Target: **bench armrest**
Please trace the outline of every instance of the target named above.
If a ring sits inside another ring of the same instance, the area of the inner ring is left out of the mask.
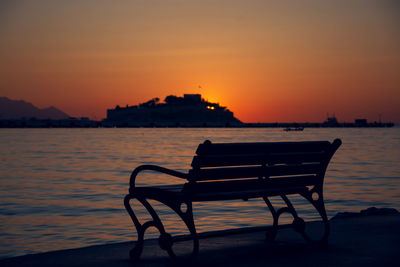
[[[166,168],[155,165],[140,165],[133,171],[130,177],[130,189],[134,188],[135,187],[135,183],[136,177],[139,173],[140,172],[146,170],[150,170],[155,171],[173,176],[184,179],[189,179],[189,174],[180,172]]]

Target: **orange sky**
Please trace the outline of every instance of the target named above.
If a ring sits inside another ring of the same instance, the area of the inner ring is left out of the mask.
[[[134,105],[158,96],[162,99],[171,94],[201,93],[204,98],[227,106],[243,122],[317,122],[325,120],[327,112],[336,114],[340,121],[352,121],[356,118],[366,118],[370,121],[378,120],[379,113],[384,121],[400,122],[400,5],[397,0],[359,1],[262,1],[213,0],[191,1],[178,0],[140,1],[39,1],[2,0],[0,6],[0,96],[29,101],[39,107],[56,106],[72,116],[99,119],[106,117],[106,109],[121,105]]]

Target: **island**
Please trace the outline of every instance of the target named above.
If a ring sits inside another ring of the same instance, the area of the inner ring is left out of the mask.
[[[184,94],[183,97],[168,95],[162,103],[159,98],[154,98],[144,103],[138,105],[122,107],[117,105],[114,109],[107,109],[107,118],[103,121],[103,125],[107,126],[122,127],[211,127],[229,127],[242,126],[243,122],[233,116],[235,115],[226,107],[219,105],[219,103],[211,103],[202,98],[200,94]]]

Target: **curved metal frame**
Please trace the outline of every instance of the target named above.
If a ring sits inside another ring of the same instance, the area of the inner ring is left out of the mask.
[[[315,244],[327,244],[330,231],[330,226],[326,211],[325,206],[323,199],[323,194],[322,187],[318,189],[319,186],[315,186],[313,189],[309,190],[306,192],[300,193],[300,195],[310,202],[318,212],[320,215],[324,224],[324,233],[321,239],[319,240],[313,240],[306,234],[304,230],[301,233],[306,240],[307,242]],[[318,199],[313,199],[313,195],[315,192],[318,196]]]
[[[137,176],[141,171],[148,170],[156,171],[184,179],[193,182],[192,175],[153,165],[141,165],[134,170],[131,175],[129,192],[124,199],[124,205],[132,220],[137,230],[138,238],[136,245],[130,252],[130,257],[134,262],[140,258],[143,248],[145,231],[150,227],[156,227],[160,233],[159,242],[160,247],[168,253],[171,258],[177,258],[172,248],[174,241],[173,237],[165,231],[164,226],[156,212],[143,195],[135,193],[135,181]],[[305,231],[305,223],[303,219],[299,217],[295,209],[286,194],[280,194],[281,199],[285,202],[286,206],[276,210],[266,195],[262,197],[264,201],[267,205],[273,217],[272,231],[267,232],[267,238],[273,240],[276,236],[278,229],[278,223],[280,215],[286,212],[290,213],[293,217],[292,227],[303,236],[306,241],[313,244],[326,244],[329,236],[330,230],[329,220],[328,220],[323,199],[323,192],[322,187],[326,169],[330,160],[334,153],[341,144],[341,140],[337,139],[332,143],[329,155],[325,160],[318,176],[320,176],[320,183],[315,185],[312,189],[296,192],[311,203],[320,215],[324,224],[324,232],[322,238],[318,240],[312,240]],[[155,198],[151,198],[162,203],[175,211],[186,225],[193,241],[193,250],[191,256],[192,259],[198,255],[199,247],[199,242],[195,227],[193,216],[192,201],[188,199],[170,199],[166,197]],[[136,199],[144,206],[151,216],[153,220],[141,224],[137,218],[130,204],[130,199]],[[181,210],[181,204],[186,204],[187,208],[185,212]],[[318,198],[314,199],[312,194],[317,194]],[[260,177],[260,179],[268,179],[268,177]]]
[[[140,258],[143,248],[145,231],[152,226],[158,229],[160,233],[159,240],[159,245],[161,249],[166,250],[171,258],[176,258],[176,256],[172,249],[174,241],[172,236],[164,230],[165,228],[159,217],[153,208],[149,203],[144,196],[135,194],[135,183],[137,175],[142,171],[147,170],[157,171],[166,174],[185,179],[190,181],[190,175],[188,174],[169,169],[154,165],[141,165],[132,172],[130,179],[130,183],[129,194],[124,197],[124,205],[134,224],[137,230],[138,238],[136,245],[130,252],[130,257],[134,262]],[[192,201],[181,201],[162,199],[156,199],[176,212],[186,225],[193,240],[193,250],[190,258],[194,258],[197,256],[199,249],[199,242],[193,218]],[[141,224],[137,218],[130,204],[130,199],[136,199],[144,206],[151,216],[153,220]],[[184,204],[188,207],[184,213],[181,209],[181,205]]]
[[[125,196],[124,203],[125,207],[133,222],[137,230],[138,238],[135,246],[130,252],[130,257],[132,261],[138,261],[142,253],[144,242],[144,236],[145,232],[149,227],[153,227],[157,228],[160,234],[159,239],[159,245],[161,249],[166,250],[169,256],[174,259],[177,258],[172,248],[174,241],[173,237],[167,232],[160,218],[147,200],[142,196],[137,196],[131,193]],[[273,222],[272,229],[266,233],[267,239],[274,240],[279,229],[279,217],[285,212],[290,213],[293,217],[292,227],[295,231],[300,233],[306,241],[312,244],[326,244],[329,237],[330,227],[323,200],[322,190],[315,188],[299,194],[314,206],[320,215],[324,224],[324,232],[322,238],[318,240],[311,239],[305,230],[305,223],[303,219],[299,217],[294,207],[289,199],[286,195],[282,194],[280,196],[285,203],[287,207],[282,207],[276,210],[266,195],[263,199],[267,205],[273,217]],[[193,259],[197,257],[199,250],[199,240],[197,234],[193,217],[193,213],[192,202],[188,201],[163,201],[157,200],[172,209],[180,217],[187,227],[193,242],[193,249],[190,258]],[[130,199],[137,199],[146,209],[153,219],[141,224],[137,218],[130,204]],[[181,204],[185,204],[187,208],[185,212],[181,210]],[[318,199],[314,201],[313,196],[314,192],[318,194]]]
[[[173,237],[165,231],[165,228],[161,220],[153,208],[145,198],[141,196],[135,196],[135,194],[129,194],[125,196],[124,204],[137,230],[138,238],[135,247],[130,252],[130,257],[133,262],[140,258],[143,248],[145,231],[152,226],[158,229],[160,234],[159,239],[159,245],[161,249],[166,250],[170,257],[175,259],[176,255],[172,248],[174,241]],[[181,202],[163,201],[161,202],[176,212],[186,225],[193,241],[193,250],[190,258],[194,258],[197,256],[199,249],[199,242],[193,218],[192,202]],[[144,206],[151,216],[153,220],[141,224],[137,218],[130,204],[130,199],[136,199]],[[188,207],[184,213],[180,208],[183,203]]]
[[[303,197],[310,202],[319,213],[324,224],[324,232],[322,236],[319,240],[314,240],[306,233],[305,229],[306,227],[304,219],[299,217],[294,207],[286,195],[280,195],[287,207],[282,207],[276,210],[268,198],[269,197],[264,196],[263,198],[269,209],[271,213],[273,218],[273,222],[272,229],[266,233],[266,238],[269,240],[274,240],[277,234],[279,227],[279,218],[284,212],[290,213],[293,217],[292,227],[296,232],[300,233],[307,242],[313,244],[327,244],[328,238],[330,231],[330,225],[327,216],[324,204],[323,199],[322,191],[317,192],[314,187],[313,189],[306,192],[298,193]],[[314,192],[318,194],[318,200],[313,200],[312,196]]]
[[[166,168],[155,165],[140,165],[133,171],[130,177],[130,185],[129,192],[133,194],[133,189],[135,188],[135,184],[137,175],[142,171],[146,170],[150,170],[155,171],[173,176],[184,179],[188,180],[192,177],[188,174],[180,172]]]

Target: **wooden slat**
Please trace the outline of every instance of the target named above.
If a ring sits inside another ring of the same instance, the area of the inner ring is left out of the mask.
[[[260,167],[245,167],[223,168],[216,168],[193,170],[189,171],[190,179],[195,181],[214,180],[229,179],[248,178],[266,176],[284,176],[291,175],[314,174],[318,174],[322,169],[323,164],[316,163],[311,164],[303,164],[283,165],[279,165]]]
[[[279,153],[270,153],[269,156],[269,162],[267,163],[276,164],[282,164],[299,163],[322,162],[326,160],[328,156],[328,152],[286,152],[282,153],[278,152]]]
[[[205,192],[238,191],[265,188],[291,187],[304,186],[314,185],[321,182],[321,178],[315,175],[302,175],[304,176],[286,177],[282,178],[258,179],[240,179],[235,180],[211,181],[206,181],[195,183],[189,183],[185,185],[185,190],[192,192]]]
[[[210,155],[196,156],[193,158],[192,165],[193,168],[212,167],[235,166],[256,165],[264,165],[279,164],[286,163],[284,164],[295,163],[320,162],[326,159],[328,153],[322,152],[305,152],[301,153],[297,152],[289,153],[288,152],[284,153],[254,154],[216,155]]]
[[[208,181],[191,184],[190,183],[183,185],[170,185],[143,187],[137,187],[135,192],[138,196],[142,195],[149,199],[166,200],[170,200],[171,198],[184,200],[191,199],[195,201],[206,201],[248,198],[285,194],[298,193],[305,190],[307,185],[314,185],[319,182],[319,177],[313,176],[297,176],[299,177],[283,178],[277,178],[264,180],[254,179],[223,181]]]
[[[278,196],[283,195],[297,194],[301,192],[306,192],[308,188],[304,187],[287,187],[283,188],[268,188],[248,190],[235,191],[212,193],[204,192],[191,195],[192,201],[215,201],[226,200],[243,199],[247,199],[263,197]]]
[[[330,148],[331,143],[327,141],[318,141],[296,142],[279,142],[239,143],[212,143],[209,141],[205,141],[204,143],[199,145],[196,152],[197,155],[217,155],[240,154],[265,154],[275,152],[311,152],[326,151]]]

